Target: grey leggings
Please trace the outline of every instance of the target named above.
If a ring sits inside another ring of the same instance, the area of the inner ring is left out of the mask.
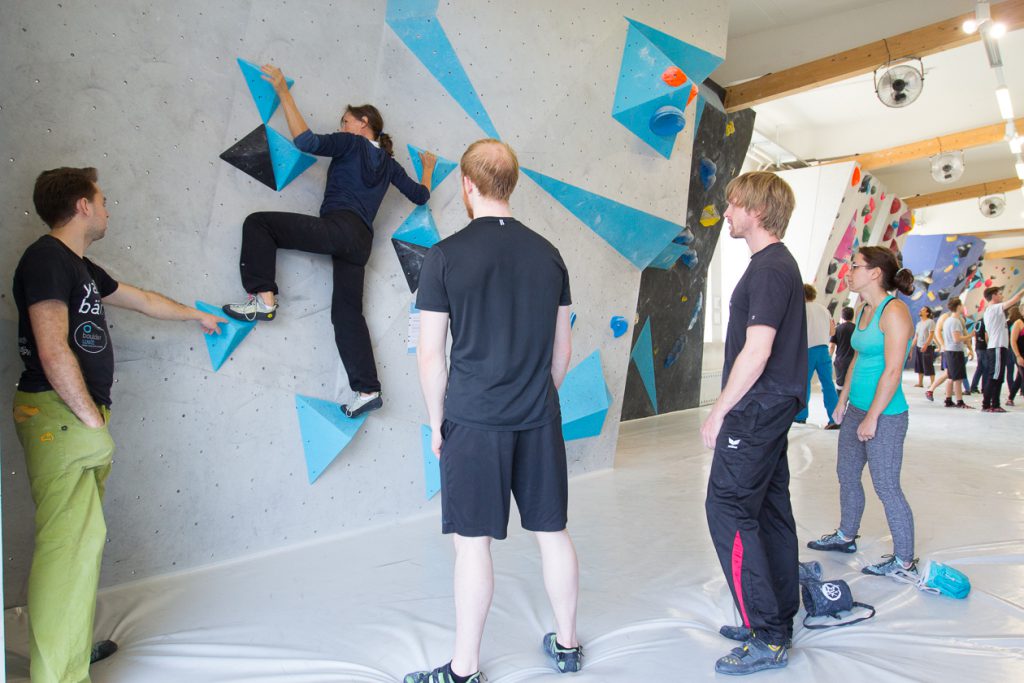
[[[913,514],[900,486],[900,476],[904,442],[908,427],[908,412],[894,415],[881,415],[878,419],[876,433],[872,439],[862,443],[857,436],[857,430],[867,413],[849,404],[841,425],[838,446],[837,472],[840,485],[841,518],[840,529],[845,536],[853,538],[858,532],[865,505],[865,496],[861,477],[866,462],[868,466],[874,488],[883,505],[894,543],[894,553],[902,560],[909,561],[914,558],[914,535]]]

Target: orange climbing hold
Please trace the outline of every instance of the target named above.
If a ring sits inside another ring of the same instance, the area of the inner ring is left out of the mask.
[[[686,83],[688,79],[685,73],[679,68],[675,66],[671,66],[664,71],[661,77],[664,82],[671,87],[679,87]]]

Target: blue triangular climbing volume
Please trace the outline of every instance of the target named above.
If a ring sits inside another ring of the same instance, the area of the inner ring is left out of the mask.
[[[204,335],[205,340],[214,372],[218,370],[255,326],[256,322],[244,322],[235,320],[225,315],[222,309],[201,301],[197,300],[194,306],[199,310],[222,318],[226,321],[218,324],[222,333],[214,335]]]
[[[612,398],[604,378],[599,351],[595,351],[568,372],[558,392],[561,410],[563,438],[569,440],[586,438],[599,435],[611,404]]]
[[[724,58],[705,51],[659,30],[627,17],[627,21],[654,44],[671,62],[683,70],[693,83],[703,83],[712,72],[722,63]]]
[[[387,0],[386,22],[411,51],[453,98],[487,135],[494,138],[500,137],[436,15],[437,0]]]
[[[277,190],[281,190],[302,173],[315,163],[315,157],[299,150],[292,141],[288,139],[269,126],[266,126],[268,144]]]
[[[315,398],[296,394],[295,399],[310,485],[317,479],[338,455],[352,440],[366,419],[366,414],[353,419],[345,416],[338,404]]]
[[[263,73],[260,66],[252,62],[237,57],[237,61],[245,79],[252,97],[263,122],[267,123],[280,103],[280,99],[270,82],[263,79]],[[286,78],[286,82],[289,90],[294,83],[294,79]]]
[[[416,207],[396,230],[391,238],[429,248],[440,241],[440,236],[431,212],[427,205],[421,205]]]
[[[426,498],[429,500],[441,490],[439,459],[433,452],[431,446],[432,430],[428,425],[421,425],[421,437],[424,468],[425,492]]]
[[[640,269],[644,269],[661,254],[667,244],[685,228],[683,226],[525,168],[520,169],[580,220],[606,241],[624,257]]]
[[[439,156],[438,155],[434,171],[430,188],[432,192],[458,165],[458,163]],[[419,154],[426,150],[409,144],[407,145],[414,169],[418,178],[422,183],[423,171],[423,166]]]
[[[631,352],[630,357],[636,366],[653,407],[654,413],[658,414],[658,408],[655,381],[651,327],[650,317],[648,318],[643,327]]]
[[[678,132],[661,134],[652,130],[652,117],[659,108],[671,106],[682,112],[697,94],[695,90],[720,63],[722,59],[644,24],[627,18],[629,23],[612,110],[613,117],[663,156],[670,159]],[[662,78],[662,74],[671,67],[678,67],[687,77],[686,82],[672,86]]]

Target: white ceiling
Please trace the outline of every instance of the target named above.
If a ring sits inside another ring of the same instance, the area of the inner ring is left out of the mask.
[[[869,74],[756,106],[756,131],[803,159],[821,159],[873,151],[997,122],[1001,120],[994,95],[995,79],[980,42],[924,57],[925,85],[919,100],[901,110],[882,106],[874,94],[873,75]],[[731,0],[730,33],[725,63],[711,76],[724,86],[776,71],[974,10],[973,0],[801,0]],[[1005,142],[965,151],[966,171],[956,183],[944,185],[932,180],[927,159],[879,170],[876,174],[886,187],[903,197],[1014,176],[1013,159]],[[917,232],[924,234],[1024,227],[1024,197],[1015,191],[997,227],[976,211],[977,201],[929,208]],[[1004,35],[1000,42],[1006,80],[1010,85],[1016,116],[1024,116],[1024,29]],[[1007,238],[991,244],[990,248],[1024,247],[1024,238]]]

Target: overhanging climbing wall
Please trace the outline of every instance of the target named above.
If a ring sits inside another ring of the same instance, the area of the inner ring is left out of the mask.
[[[740,171],[753,132],[754,110],[745,110],[729,116],[709,104],[703,108],[694,143],[688,194],[686,226],[692,238],[684,245],[674,243],[668,250],[668,259],[644,270],[640,286],[636,322],[632,337],[633,354],[627,379],[621,419],[626,420],[695,407],[699,402],[703,349],[707,269],[724,227],[722,215],[726,209],[725,187]]]
[[[572,474],[611,466],[631,349],[629,334],[616,338],[608,323],[613,315],[633,322],[643,259],[658,257],[685,227],[690,153],[700,96],[681,108],[686,122],[667,157],[614,117],[613,105],[632,21],[645,25],[672,62],[682,57],[659,32],[706,55],[724,55],[728,9],[724,0],[679,7],[661,2],[562,2],[310,1],[285,5],[267,0],[214,3],[187,0],[169,5],[107,2],[102,13],[77,3],[8,3],[0,29],[0,53],[7,75],[0,117],[5,177],[0,196],[8,209],[0,271],[10,274],[22,249],[44,231],[31,208],[31,184],[40,170],[60,165],[96,165],[112,211],[109,233],[89,253],[117,278],[181,299],[219,305],[242,297],[237,268],[242,219],[251,211],[318,212],[328,163],[311,161],[288,146],[283,114],[245,63],[275,62],[294,80],[291,91],[313,131],[332,132],[346,104],[374,103],[382,112],[399,161],[412,175],[419,148],[455,163],[470,141],[496,134],[514,146],[525,170],[512,201],[515,214],[558,246],[571,273],[575,314],[573,374],[562,399]],[[102,582],[110,585],[385,522],[437,506],[435,473],[423,453],[424,412],[408,336],[419,249],[466,224],[457,171],[437,173],[427,209],[418,209],[391,190],[377,217],[364,301],[386,404],[359,426],[338,422],[331,406],[349,398],[330,323],[331,263],[326,257],[283,251],[277,258],[282,307],[277,320],[238,330],[228,344],[208,349],[197,328],[111,309],[112,335],[118,362],[111,430],[119,446],[107,496],[109,534]],[[2,427],[5,586],[7,604],[22,604],[32,541],[32,509],[19,448],[9,428]],[[1,380],[11,389],[19,374],[13,301],[6,289],[0,298]],[[637,241],[622,226],[642,215],[645,239]],[[0,393],[0,413],[10,409],[11,391]]]
[[[909,307],[914,320],[918,320],[921,308],[926,306],[945,311],[948,300],[953,297],[959,297],[967,288],[984,287],[985,280],[980,269],[985,246],[984,241],[975,237],[963,237],[955,235],[911,235],[903,246],[904,265],[912,271],[915,277],[915,290],[910,296],[898,295]],[[964,312],[969,315],[977,311],[968,309]]]

